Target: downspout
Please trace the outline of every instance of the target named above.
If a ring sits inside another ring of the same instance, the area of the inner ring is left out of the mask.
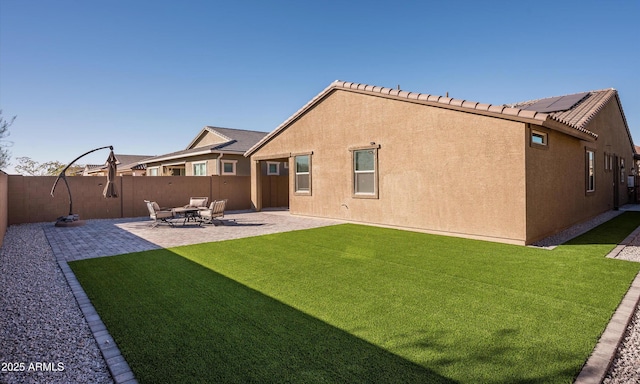
[[[223,157],[224,153],[220,153],[222,152],[218,153],[218,157],[216,159],[216,174],[217,176],[221,176],[222,175],[221,166],[221,158]],[[217,180],[218,186],[218,191],[217,191],[219,194],[219,179]],[[211,199],[213,199],[213,190],[211,190]],[[211,187],[209,188],[213,189],[213,179],[211,184],[210,182]]]
[[[216,174],[217,176],[221,176],[222,175],[221,168],[221,158],[223,157],[224,153],[219,153],[217,158],[216,159]]]

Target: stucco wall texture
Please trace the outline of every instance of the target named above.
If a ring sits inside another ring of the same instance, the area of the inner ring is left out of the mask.
[[[548,133],[548,148],[540,149],[530,146],[530,124],[503,119],[352,92],[332,91],[253,154],[253,160],[311,152],[312,193],[308,196],[294,194],[294,174],[289,180],[291,213],[415,229],[432,232],[518,244],[526,244],[612,208],[613,199],[603,167],[605,148],[626,157],[627,165],[632,163],[633,155],[629,138],[625,131],[615,99],[586,128],[601,135],[597,142],[590,143],[535,125],[535,129]],[[378,146],[379,195],[374,199],[357,198],[353,193],[353,156],[350,148],[373,145]],[[585,147],[596,148],[596,193],[587,195],[585,191]],[[253,190],[252,200],[258,209],[259,192]],[[261,181],[255,165],[252,174],[255,183]],[[626,187],[620,189],[621,203],[626,202]],[[619,128],[612,135],[609,128],[614,124]],[[290,169],[295,172],[292,159]]]
[[[123,176],[115,178],[116,187],[119,194],[117,198],[106,199],[102,195],[106,177],[67,177],[73,198],[73,213],[79,214],[81,219],[115,218],[149,216],[144,200],[157,201],[161,207],[176,207],[188,204],[190,197],[209,197],[209,202],[218,199],[228,199],[226,210],[242,210],[251,208],[250,193],[250,177],[231,176],[197,177],[175,176],[141,177]],[[69,214],[69,198],[64,182],[59,182],[53,197],[49,194],[56,177],[8,175],[8,225],[14,224],[55,221],[57,217]],[[0,175],[0,199],[2,181]]]
[[[0,171],[0,246],[2,246],[4,237],[8,223],[8,175],[2,171]]]
[[[527,146],[527,241],[531,242],[552,234],[572,225],[614,208],[614,170],[605,170],[605,153],[609,153],[625,160],[625,171],[618,170],[618,201],[621,206],[629,201],[627,186],[627,176],[632,174],[631,169],[634,164],[632,146],[616,98],[612,98],[606,105],[585,128],[597,134],[599,138],[594,142],[580,141],[563,134],[536,126],[531,127],[539,131],[548,132],[548,149],[543,149],[533,146]],[[585,160],[587,148],[595,151],[595,192],[586,193]]]

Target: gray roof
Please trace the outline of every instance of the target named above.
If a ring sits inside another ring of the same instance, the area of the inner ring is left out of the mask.
[[[207,126],[195,137],[197,138],[201,136],[203,132],[207,131],[218,135],[227,141],[215,144],[201,146],[173,152],[149,158],[139,161],[139,163],[148,163],[157,162],[170,159],[175,159],[211,153],[228,153],[241,155],[267,135],[268,132],[253,131],[247,130]],[[195,143],[195,138],[189,145],[190,148]]]

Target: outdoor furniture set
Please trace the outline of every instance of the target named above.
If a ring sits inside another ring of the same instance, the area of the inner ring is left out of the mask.
[[[181,220],[183,226],[189,223],[197,224],[199,226],[206,223],[215,225],[214,220],[223,223],[219,219],[224,217],[224,213],[226,205],[227,199],[221,200],[216,200],[207,206],[208,201],[208,197],[192,197],[188,205],[182,207],[166,208],[162,208],[154,201],[144,200],[148,209],[150,217],[153,221],[151,228],[155,227],[161,223],[166,223],[173,227],[175,223]]]

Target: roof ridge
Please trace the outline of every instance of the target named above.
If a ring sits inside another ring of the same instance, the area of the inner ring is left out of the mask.
[[[229,142],[229,141],[234,140],[218,131],[216,130],[221,128],[223,127],[218,127],[206,126],[206,128],[208,131],[213,133],[221,137]]]
[[[238,128],[220,127],[207,125],[206,128],[210,128],[214,130],[221,129],[237,131],[248,132],[263,133],[263,134],[268,132],[263,131],[255,130],[244,129]]]
[[[506,106],[511,106],[527,104],[532,104],[539,101],[558,97],[569,96],[575,95],[583,93],[595,93],[613,90],[613,91],[617,91],[613,88],[606,88],[604,89],[596,90],[592,90],[580,92],[576,92],[568,94],[561,95],[551,96],[535,99],[523,101],[513,103],[509,103],[503,104]]]
[[[591,137],[597,139],[598,135],[581,127],[577,127],[552,118],[551,113],[541,112],[514,107],[517,104],[501,105],[487,104],[463,99],[459,99],[422,93],[402,91],[404,90],[339,80],[335,80],[322,91],[306,103],[292,115],[245,152],[245,156],[249,156],[282,130],[309,110],[313,105],[336,89],[340,89],[392,97],[420,103],[425,105],[446,107],[459,110],[476,111],[480,113],[492,115],[502,115],[509,119],[514,119],[527,122],[535,121],[541,125],[551,119],[567,126]]]
[[[563,118],[559,116],[557,117],[552,115],[551,118],[555,120],[574,127],[579,130],[586,131],[585,126],[598,114],[617,92],[614,88],[607,89],[596,91],[589,91],[590,95],[579,102],[576,106],[577,108],[571,112],[577,115],[578,113],[585,110],[589,112],[584,115],[573,124],[571,120]],[[586,102],[592,95],[599,95],[598,99],[594,102],[595,106],[591,106]]]
[[[473,109],[481,111],[485,111],[543,121],[547,118],[548,114],[543,112],[529,111],[504,105],[500,105],[488,104],[472,101],[422,93],[402,91],[403,90],[350,82],[335,80],[330,87],[337,87],[356,90],[380,93],[381,94],[414,100],[424,101],[468,109]]]

